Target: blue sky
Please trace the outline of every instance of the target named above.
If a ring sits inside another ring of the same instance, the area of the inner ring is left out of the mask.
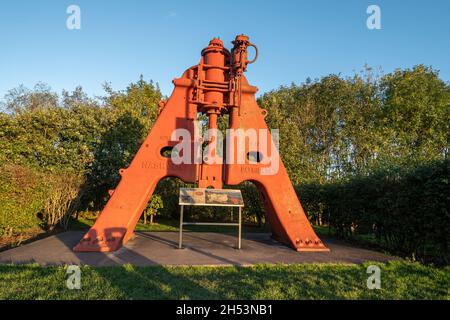
[[[450,81],[450,1],[444,0],[424,1],[381,0],[311,1],[248,1],[196,1],[192,0],[174,1],[54,0],[27,1],[21,0],[0,1],[0,99],[10,89],[22,84],[31,88],[38,80],[47,83],[58,93],[63,89],[72,90],[80,84],[90,96],[103,94],[102,83],[109,81],[115,90],[125,89],[129,83],[137,80],[140,74],[159,83],[164,94],[170,94],[173,88],[171,80],[179,76],[188,67],[198,63],[201,49],[206,46],[212,37],[218,36],[230,47],[230,41],[238,34],[245,32],[260,49],[260,59],[250,66],[247,75],[250,81],[264,92],[292,82],[301,83],[308,77],[316,78],[332,73],[352,74],[366,65],[380,67],[386,72],[422,63],[440,70],[441,79]],[[367,8],[371,3],[381,7],[382,30],[370,30],[366,28]],[[81,30],[66,29],[67,7],[73,3],[81,8]]]

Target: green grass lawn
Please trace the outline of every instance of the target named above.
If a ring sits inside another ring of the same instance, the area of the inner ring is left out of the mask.
[[[440,269],[415,263],[399,262],[392,262],[387,264],[377,264],[381,269],[381,290],[369,290],[366,285],[368,275],[366,271],[369,264],[359,265],[306,264],[298,265],[258,265],[250,267],[136,267],[129,265],[121,267],[81,267],[81,290],[70,290],[66,288],[66,267],[40,267],[35,265],[15,266],[0,265],[0,299],[444,299],[449,300],[450,276],[450,267]]]
[[[413,263],[396,261],[387,264],[373,263],[381,267],[381,290],[371,290],[367,288],[366,282],[369,275],[366,271],[369,263],[360,265],[316,264],[282,265],[258,265],[250,267],[177,267],[159,266],[139,267],[128,265],[121,267],[82,267],[81,290],[69,290],[66,286],[66,267],[42,267],[35,265],[0,265],[0,299],[441,299],[450,300],[450,267],[440,268]],[[178,231],[178,221],[158,219],[154,225],[138,223],[136,231]],[[210,226],[186,226],[186,231],[235,232],[236,227]],[[70,230],[87,230],[95,220],[81,218],[71,224]],[[268,232],[265,228],[246,226],[244,232]],[[315,227],[317,234],[327,234],[327,228]]]

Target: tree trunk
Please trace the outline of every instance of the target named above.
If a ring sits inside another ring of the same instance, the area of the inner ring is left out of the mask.
[[[144,225],[148,224],[147,223],[147,213],[148,212],[144,211]]]
[[[152,213],[150,216],[150,224],[153,225],[153,220],[154,216]]]

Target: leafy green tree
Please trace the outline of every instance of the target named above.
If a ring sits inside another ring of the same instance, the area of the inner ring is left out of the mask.
[[[151,218],[150,219],[150,224],[154,224],[154,216],[159,214],[160,210],[160,209],[164,208],[164,204],[162,199],[161,196],[157,195],[153,195],[151,198],[143,215],[144,217],[144,224],[147,224],[147,217]]]
[[[46,83],[38,82],[34,87],[32,91],[22,85],[18,87],[8,91],[5,97],[3,104],[5,110],[14,113],[18,113],[22,112],[26,110],[33,110],[39,108],[46,108],[58,106],[58,95],[54,92],[52,92],[50,87]]]
[[[383,92],[382,111],[377,125],[383,137],[382,147],[384,151],[381,156],[393,160],[401,158],[416,164],[424,161],[438,159],[448,155],[449,136],[450,102],[449,86],[439,78],[437,70],[420,65],[411,69],[399,70],[385,76],[380,84]]]
[[[155,86],[151,81],[147,82],[141,77],[137,83],[131,83],[124,92],[113,91],[110,86],[105,85],[105,89],[108,95],[104,99],[105,106],[102,109],[106,114],[102,132],[95,147],[94,158],[90,172],[88,173],[87,184],[86,201],[96,207],[102,207],[108,196],[108,190],[114,188],[120,179],[119,170],[128,166],[149,132],[157,116],[158,103],[162,97],[161,93],[157,85]]]
[[[417,66],[410,70],[401,70],[382,76],[367,67],[359,74],[345,79],[337,75],[330,75],[314,81],[309,80],[299,86],[293,85],[266,93],[257,102],[268,111],[268,126],[280,129],[280,152],[293,183],[317,181],[321,183],[342,179],[354,174],[367,174],[378,167],[393,163],[416,165],[421,162],[447,157],[449,141],[449,86],[439,78],[437,71],[425,66]]]

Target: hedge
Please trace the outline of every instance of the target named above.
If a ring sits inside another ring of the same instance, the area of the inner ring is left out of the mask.
[[[450,224],[449,205],[449,185],[450,159],[419,166],[414,169],[391,168],[378,171],[366,176],[355,176],[344,181],[326,184],[310,184],[299,186],[297,191],[311,220],[328,225],[331,233],[343,238],[354,239],[362,235],[388,250],[424,262],[433,262],[439,264],[446,264],[450,261],[449,252],[449,228]]]
[[[0,166],[0,237],[5,236],[12,236],[31,229],[40,228],[45,230],[54,228],[57,224],[61,224],[65,214],[73,212],[72,205],[81,189],[81,179],[77,176],[68,172],[47,172],[39,169],[18,165],[6,164]]]

